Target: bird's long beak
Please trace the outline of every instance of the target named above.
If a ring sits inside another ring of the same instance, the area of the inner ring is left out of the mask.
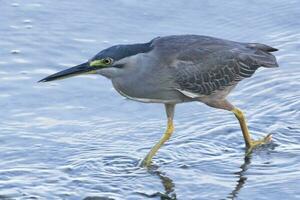
[[[91,67],[89,64],[89,62],[86,62],[84,63],[59,72],[51,75],[37,82],[46,82],[56,80],[63,79],[74,76],[86,73],[91,73],[95,72],[95,67]]]

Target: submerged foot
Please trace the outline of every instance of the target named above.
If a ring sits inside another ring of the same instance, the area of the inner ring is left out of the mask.
[[[142,161],[140,164],[141,167],[146,167],[147,168],[151,166],[151,160],[152,162],[151,158],[148,157],[150,156],[146,156]]]
[[[246,152],[246,156],[247,156],[252,153],[253,150],[258,147],[266,144],[270,142],[272,138],[272,136],[273,135],[269,134],[263,138],[259,140],[252,140],[249,147],[248,146]]]

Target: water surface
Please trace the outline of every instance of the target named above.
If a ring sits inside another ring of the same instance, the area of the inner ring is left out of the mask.
[[[216,0],[210,1],[150,1],[124,0],[100,1],[92,0],[79,2],[69,1],[42,1],[38,0],[16,1],[3,0],[0,7],[0,107],[0,199],[133,199],[178,199],[182,200],[241,199],[300,199],[300,135],[300,91],[300,8],[299,1],[264,0],[232,1],[225,3]],[[210,108],[200,103],[188,103],[177,106],[175,120],[176,131],[171,139],[159,152],[150,171],[138,167],[138,164],[164,132],[166,120],[163,105],[155,104],[144,104],[127,100],[117,94],[108,79],[98,76],[84,76],[38,85],[38,80],[52,73],[83,62],[101,50],[114,44],[141,42],[148,41],[157,36],[186,33],[209,35],[238,41],[266,43],[281,50],[275,53],[281,68],[273,69],[260,69],[251,79],[243,80],[229,97],[231,102],[245,111],[253,137],[258,138],[272,132],[274,139],[272,143],[254,152],[251,158],[244,158],[244,143],[237,121],[231,113]]]

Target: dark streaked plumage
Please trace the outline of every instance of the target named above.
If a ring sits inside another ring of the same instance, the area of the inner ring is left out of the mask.
[[[198,95],[209,95],[218,90],[221,90],[228,86],[234,85],[241,80],[252,76],[259,67],[278,67],[275,57],[269,53],[278,50],[263,44],[253,43],[241,43],[204,36],[190,35],[188,42],[186,36],[171,36],[158,39],[154,41],[154,47],[162,49],[157,51],[164,51],[164,44],[171,44],[172,47],[168,46],[171,56],[173,53],[173,58],[170,64],[174,69],[170,70],[174,73],[175,81],[179,86],[178,90],[193,93],[195,97]]]

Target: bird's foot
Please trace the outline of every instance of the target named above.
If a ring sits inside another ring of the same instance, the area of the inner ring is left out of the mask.
[[[146,168],[150,167],[151,163],[151,161],[152,159],[148,157],[150,156],[146,156],[143,160],[140,165],[142,167],[146,167]]]
[[[254,149],[258,147],[266,144],[270,142],[272,138],[272,136],[273,135],[269,134],[263,138],[259,140],[251,140],[249,147],[247,147],[246,154],[246,156],[250,155]]]

